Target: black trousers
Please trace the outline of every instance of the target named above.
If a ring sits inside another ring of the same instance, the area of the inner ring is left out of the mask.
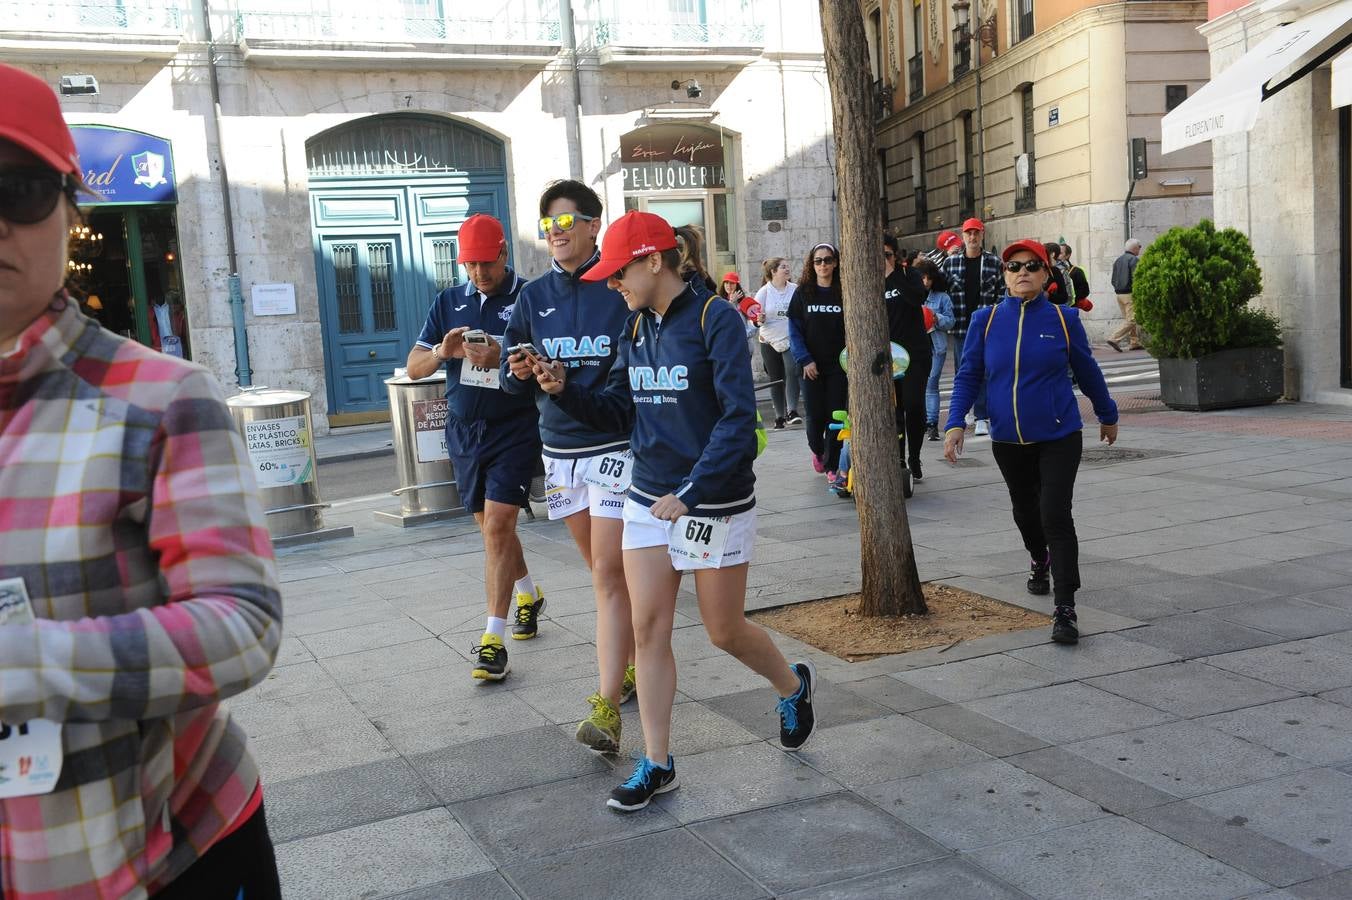
[[[925,392],[927,379],[932,363],[932,354],[919,357],[913,356],[906,375],[898,381],[894,381],[897,431],[899,438],[899,453],[903,465],[914,459],[919,459],[926,427]]]
[[[837,438],[838,432],[827,430],[832,421],[833,411],[848,409],[848,385],[844,371],[837,367],[827,369],[818,362],[818,377],[814,379],[804,378],[803,385],[805,409],[805,424],[809,445],[812,452],[822,459],[827,471],[834,471],[838,468],[841,444]]]
[[[213,846],[180,876],[164,889],[153,895],[154,900],[281,900],[281,893],[273,846],[267,827],[264,808],[261,804],[258,809],[241,827]]]
[[[1056,441],[1023,445],[992,441],[992,451],[1009,491],[1013,506],[1013,517],[1031,558],[1040,559],[1050,550],[1054,597],[1057,605],[1073,606],[1075,592],[1080,586],[1078,563],[1078,543],[1072,513],[1073,490],[1082,450],[1082,433],[1078,431]]]

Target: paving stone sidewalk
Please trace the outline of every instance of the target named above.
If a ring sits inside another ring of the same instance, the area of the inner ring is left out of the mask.
[[[622,758],[608,762],[575,743],[571,733],[594,686],[593,603],[588,577],[563,526],[537,520],[521,527],[528,563],[549,598],[540,638],[510,645],[513,673],[499,686],[472,683],[467,659],[484,620],[481,541],[467,520],[403,530],[375,523],[370,513],[391,503],[344,503],[327,524],[355,524],[358,537],[281,554],[287,632],[276,668],[264,684],[230,703],[262,764],[267,806],[287,898],[946,898],[1343,898],[1352,896],[1352,451],[1328,436],[1352,420],[1351,410],[1291,405],[1243,412],[1271,427],[1227,432],[1226,418],[1160,413],[1124,418],[1119,447],[1128,461],[1100,458],[1082,468],[1077,487],[1084,639],[1075,649],[1050,644],[1040,629],[850,665],[782,637],[785,653],[817,663],[821,728],[801,754],[778,750],[772,690],[707,643],[690,582],[681,592],[674,643],[680,672],[672,744],[683,786],[640,813],[622,817],[603,807],[606,791],[627,775],[642,743],[636,706],[625,707]],[[858,525],[853,505],[830,496],[809,469],[802,429],[776,432],[758,465],[759,533],[748,606],[763,608],[858,588]],[[925,479],[908,508],[921,574],[1038,609],[1023,589],[1025,559],[987,442],[971,441],[965,466],[950,468],[927,443]]]

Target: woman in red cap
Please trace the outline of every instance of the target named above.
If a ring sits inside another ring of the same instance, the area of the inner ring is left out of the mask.
[[[1030,238],[1011,243],[1002,253],[1007,296],[994,306],[978,309],[972,316],[951,400],[943,455],[954,464],[964,445],[964,418],[982,384],[986,387],[993,455],[1010,492],[1013,516],[1031,558],[1027,591],[1042,596],[1054,590],[1053,641],[1074,644],[1078,639],[1075,593],[1079,587],[1078,544],[1072,514],[1073,489],[1082,451],[1082,422],[1067,363],[1100,422],[1100,439],[1110,444],[1116,441],[1118,412],[1093,355],[1077,309],[1054,305],[1045,293],[1050,277],[1050,260],[1044,245]]]
[[[808,661],[790,665],[762,627],[745,619],[746,574],[755,539],[756,404],[750,364],[738,313],[682,279],[676,236],[660,216],[633,210],[612,224],[605,235],[600,261],[582,277],[586,280],[607,279],[633,312],[619,338],[618,357],[604,390],[586,391],[559,365],[538,360],[534,367],[539,384],[566,412],[599,428],[632,429],[633,475],[624,512],[624,567],[632,604],[639,702],[646,751],[629,779],[612,791],[606,805],[622,813],[643,809],[654,795],[677,788],[675,764],[668,748],[677,672],[671,641],[677,595],[684,572],[693,570],[700,613],[710,641],[768,680],[777,691],[781,747],[796,751],[814,730],[812,698],[816,672]]]
[[[246,449],[216,383],[201,367],[108,332],[81,314],[64,289],[68,228],[79,219],[80,166],[56,97],[42,80],[0,64],[0,522],[4,522],[0,571],[0,714],[6,738],[0,744],[0,864],[4,896],[13,900],[100,900],[113,897],[278,898],[280,891],[256,767],[244,731],[219,703],[261,681],[270,670],[281,636],[281,608],[273,552]]]
[[[738,273],[734,271],[730,271],[724,274],[718,291],[718,295],[729,302],[744,317],[746,333],[748,338],[755,334],[756,327],[761,315],[761,308],[754,298],[747,295],[742,287]]]

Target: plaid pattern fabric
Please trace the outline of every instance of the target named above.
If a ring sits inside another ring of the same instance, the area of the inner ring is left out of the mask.
[[[8,900],[145,897],[189,867],[243,811],[259,780],[243,731],[217,703],[259,682],[269,672],[281,635],[281,607],[272,548],[243,442],[213,379],[196,365],[167,357],[103,330],[59,298],[0,362],[0,576],[24,578],[38,622],[0,627],[0,720],[15,723],[39,717],[63,723],[64,765],[52,794],[0,800],[0,884]]]
[[[980,273],[981,294],[979,298],[966,298],[965,275],[966,255],[961,253],[945,258],[939,266],[949,279],[948,293],[953,301],[955,324],[949,333],[961,338],[966,334],[971,315],[979,307],[996,305],[1006,292],[1001,260],[994,253],[982,252]]]

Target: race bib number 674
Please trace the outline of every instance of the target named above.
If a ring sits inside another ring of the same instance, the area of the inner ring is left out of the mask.
[[[701,567],[716,568],[720,566],[729,535],[731,517],[701,517],[683,516],[672,524],[669,539],[669,555],[675,560],[681,559],[691,561]]]

